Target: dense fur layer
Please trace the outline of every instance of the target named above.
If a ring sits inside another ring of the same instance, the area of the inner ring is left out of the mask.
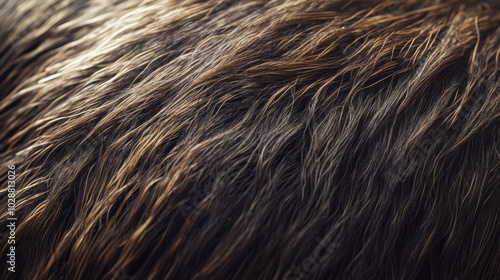
[[[7,271],[7,205],[0,211],[2,276],[23,279],[277,279],[500,279],[500,16],[498,2],[421,0],[404,1],[320,0],[268,1],[199,1],[3,0],[0,5],[0,149],[2,206],[7,202],[7,166],[16,165],[16,274]]]

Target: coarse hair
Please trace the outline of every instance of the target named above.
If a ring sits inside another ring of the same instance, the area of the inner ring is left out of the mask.
[[[6,279],[453,279],[500,279],[500,9],[498,1],[436,0],[204,0],[3,0],[0,4],[0,191],[1,205],[7,205],[9,188],[15,185],[15,274],[7,271],[9,213],[6,206],[0,210],[2,273]],[[7,168],[15,170],[15,183],[8,179]]]

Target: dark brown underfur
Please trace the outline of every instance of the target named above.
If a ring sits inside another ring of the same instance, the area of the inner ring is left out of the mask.
[[[16,165],[16,274],[7,271],[7,206],[0,210],[2,278],[33,279],[267,279],[500,279],[500,15],[497,1],[382,0],[202,1],[3,0],[0,4],[0,121],[1,205],[7,205],[7,166]]]

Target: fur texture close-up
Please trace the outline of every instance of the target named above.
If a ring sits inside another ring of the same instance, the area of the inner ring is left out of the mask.
[[[224,279],[447,279],[500,279],[500,1],[438,0],[184,0],[0,0],[0,279]]]

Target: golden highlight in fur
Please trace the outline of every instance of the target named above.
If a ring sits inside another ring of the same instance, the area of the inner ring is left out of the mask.
[[[292,0],[288,1],[266,0],[120,0],[4,0],[0,2],[0,179],[1,279],[453,279],[500,279],[500,9],[498,1],[420,0]],[[8,198],[14,185],[7,171],[15,167],[15,272],[9,271],[9,225]]]

